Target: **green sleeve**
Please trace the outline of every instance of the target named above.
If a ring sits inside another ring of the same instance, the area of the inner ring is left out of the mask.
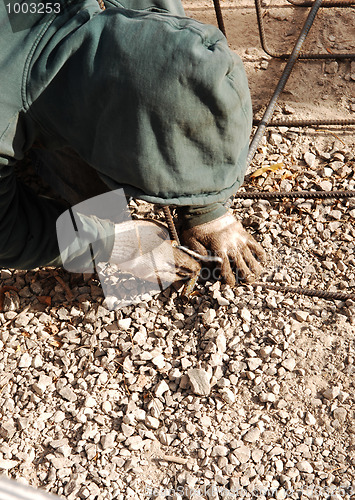
[[[215,203],[202,206],[191,206],[181,207],[177,208],[177,214],[180,221],[184,229],[188,229],[198,225],[206,223],[216,219],[227,213],[227,209],[223,205],[222,203]]]

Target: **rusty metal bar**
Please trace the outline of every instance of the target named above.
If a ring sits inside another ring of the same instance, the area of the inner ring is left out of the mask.
[[[220,0],[213,0],[218,26],[220,30],[224,35],[226,38],[226,34],[225,27],[223,17],[220,4]]]
[[[336,0],[334,1],[327,1],[323,2],[322,7],[323,8],[339,7],[340,8],[348,8],[354,6],[355,4],[354,0]],[[302,1],[292,0],[287,0],[289,3],[297,7],[310,7],[315,3],[309,0]]]
[[[285,53],[275,52],[271,49],[269,47],[267,43],[265,29],[263,19],[261,0],[255,0],[255,4],[259,31],[260,41],[263,49],[270,57],[282,59],[287,59],[290,55],[289,53]],[[309,59],[317,60],[322,59],[355,59],[355,53],[326,53],[322,54],[312,53],[301,53],[297,58],[306,60]],[[312,7],[315,2],[309,2]]]
[[[279,119],[268,122],[265,127],[296,127],[329,126],[350,126],[355,125],[355,119]],[[261,121],[260,119],[253,119],[253,125],[259,125]]]

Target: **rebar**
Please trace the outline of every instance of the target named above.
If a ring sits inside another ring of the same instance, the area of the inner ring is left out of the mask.
[[[315,17],[323,0],[316,0],[309,13],[303,27],[285,67],[277,85],[274,93],[261,120],[259,125],[250,145],[246,162],[248,168],[259,145],[261,138],[264,133],[267,124],[270,120],[273,114],[276,103],[279,96],[283,90],[288,79],[300,53],[303,44],[313,23]],[[256,2],[260,4],[260,0],[255,0]]]
[[[334,1],[324,1],[322,5],[322,8],[332,8],[330,7],[347,8],[351,7],[355,4],[354,0],[338,0]],[[303,1],[291,0],[287,0],[289,3],[297,7],[310,7],[312,6],[314,2],[312,1],[307,0]]]
[[[280,199],[285,198],[294,199],[298,198],[307,199],[344,199],[351,198],[355,197],[355,190],[335,190],[331,191],[277,191],[269,192],[263,191],[241,192],[237,192],[232,199]]]
[[[168,227],[170,233],[170,237],[178,244],[176,245],[180,245],[180,241],[174,222],[171,212],[170,207],[168,206],[163,206],[163,211]]]
[[[355,119],[279,119],[268,122],[265,127],[296,127],[329,126],[348,126],[355,125]],[[262,121],[259,119],[253,119],[253,125],[259,125]]]
[[[267,46],[266,35],[263,20],[261,0],[255,0],[255,4],[259,31],[260,40],[263,50],[270,56],[274,58],[287,59],[292,54],[286,53],[275,52]],[[322,54],[314,53],[300,53],[298,57],[300,59],[311,59],[315,60],[324,59],[355,59],[355,53],[337,53],[339,54],[333,53]],[[309,2],[312,7],[317,3],[315,2]]]
[[[223,17],[220,4],[220,0],[213,0],[214,4],[215,12],[218,25],[218,26],[220,30],[224,35],[226,38],[226,34],[225,27]]]
[[[340,119],[324,120],[318,119],[314,120],[310,119],[296,120],[287,120],[276,120],[265,125],[268,127],[290,126],[299,127],[326,125],[338,125],[342,126],[355,125],[355,119]],[[266,38],[262,16],[262,9],[260,0],[255,0],[260,39],[263,50],[272,57],[286,59],[291,54],[285,54],[272,52],[267,45]],[[355,54],[348,54],[344,55],[340,54],[301,54],[297,57],[300,59],[332,59],[340,57],[341,58],[355,58]],[[354,4],[354,0],[339,0],[337,1],[327,1],[322,3],[321,7],[348,7]],[[219,0],[214,0],[215,12],[218,25],[222,32],[226,35],[225,31],[224,22]],[[312,6],[314,2],[307,1],[303,2],[297,2],[294,0],[287,0],[292,4],[303,7]],[[262,120],[254,120],[253,124],[258,126]]]

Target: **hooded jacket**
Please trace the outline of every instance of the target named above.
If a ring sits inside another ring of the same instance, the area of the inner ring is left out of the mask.
[[[214,205],[212,219],[224,213],[221,203],[237,190],[243,180],[252,117],[250,97],[246,77],[241,60],[228,47],[225,38],[217,28],[149,6],[144,10],[129,9],[114,0],[105,2],[106,10],[101,12],[96,0],[62,1],[50,3],[57,6],[57,12],[9,15],[5,2],[0,2],[0,266],[25,269],[61,264],[56,233],[56,220],[66,208],[56,201],[36,195],[16,178],[13,167],[38,141],[46,150],[54,152],[69,146],[86,162],[94,168],[110,189],[123,188],[126,194],[149,202],[187,207]],[[83,243],[87,234],[88,241],[102,241],[95,248],[100,260],[108,260],[113,246],[113,222],[81,216]],[[81,252],[77,241],[68,244],[68,254]]]

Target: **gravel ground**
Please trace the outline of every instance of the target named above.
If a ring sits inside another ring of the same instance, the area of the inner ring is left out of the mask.
[[[349,500],[355,498],[354,349],[355,327],[355,300],[329,301],[239,285],[233,289],[214,280],[200,281],[191,300],[181,297],[179,289],[171,287],[162,294],[117,311],[108,310],[97,275],[73,275],[60,270],[44,269],[27,272],[2,269],[0,273],[1,299],[0,332],[0,473],[46,490],[68,500],[185,499],[204,500],[250,498]],[[355,293],[355,200],[298,200],[294,202],[234,201],[233,211],[268,251],[268,260],[262,280],[275,283]],[[355,189],[353,133],[350,129],[295,129],[285,127],[268,131],[255,158],[247,190]],[[141,216],[161,217],[160,210],[145,203],[132,203],[132,212]]]
[[[188,301],[173,288],[138,305],[115,311],[106,310],[103,294],[95,275],[76,275],[50,269],[27,272],[2,269],[1,286],[12,287],[2,294],[4,312],[0,314],[0,364],[1,418],[0,470],[9,476],[40,487],[71,500],[166,498],[171,489],[173,499],[251,498],[259,491],[257,498],[353,498],[355,487],[354,367],[355,301],[337,302],[297,296],[240,285],[233,289],[214,280],[199,283],[196,295]],[[262,279],[280,283],[352,292],[355,287],[354,219],[355,201],[309,201],[300,199],[295,202],[236,201],[233,210],[262,243],[270,258]],[[265,172],[248,183],[262,189],[320,189],[355,188],[352,152],[332,137],[322,151],[313,145],[314,130],[270,130],[253,166],[266,167],[264,156],[279,169]],[[156,218],[157,210],[144,203],[133,210]]]

